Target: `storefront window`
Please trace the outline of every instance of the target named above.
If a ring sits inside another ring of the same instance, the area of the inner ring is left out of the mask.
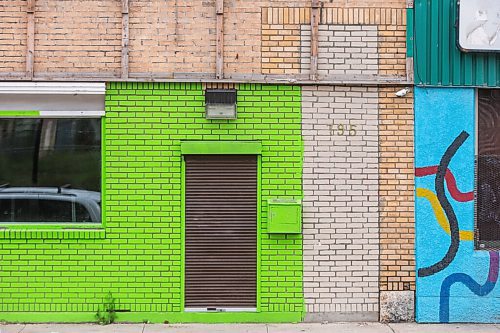
[[[49,119],[16,118],[12,119],[0,119],[0,222],[21,223],[97,223],[101,221],[100,207],[101,195],[101,120],[85,118],[67,119]]]

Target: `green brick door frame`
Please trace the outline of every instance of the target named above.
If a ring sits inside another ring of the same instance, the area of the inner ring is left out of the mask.
[[[257,274],[256,289],[256,311],[246,311],[230,312],[237,318],[240,313],[257,313],[261,312],[261,262],[260,258],[261,254],[261,200],[261,176],[262,178],[261,164],[262,144],[258,141],[183,141],[181,144],[182,163],[181,170],[181,239],[182,243],[181,248],[181,311],[185,312],[185,161],[184,156],[189,154],[206,155],[228,155],[232,154],[245,155],[257,155],[257,231],[257,251],[256,255],[257,265],[256,276]]]

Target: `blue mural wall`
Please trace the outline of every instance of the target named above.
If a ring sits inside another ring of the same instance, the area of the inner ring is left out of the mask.
[[[475,130],[475,90],[466,88],[421,88],[415,87],[415,124],[416,242],[417,282],[416,319],[420,322],[500,322],[500,285],[498,281],[499,255],[497,251],[474,251],[474,174]]]

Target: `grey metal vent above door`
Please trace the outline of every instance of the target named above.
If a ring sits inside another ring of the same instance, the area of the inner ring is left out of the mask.
[[[185,155],[185,308],[256,308],[257,254],[257,155]]]

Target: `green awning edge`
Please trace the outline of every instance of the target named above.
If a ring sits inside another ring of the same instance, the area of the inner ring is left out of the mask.
[[[0,118],[5,117],[3,118],[18,117],[37,117],[41,116],[39,111],[25,110],[14,111],[8,110],[0,110]]]

